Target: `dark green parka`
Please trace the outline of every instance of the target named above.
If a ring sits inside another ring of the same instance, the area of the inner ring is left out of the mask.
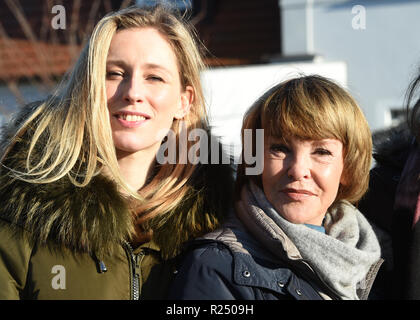
[[[177,267],[177,258],[185,242],[210,231],[219,226],[230,205],[233,181],[231,165],[217,164],[200,164],[189,182],[193,189],[178,208],[152,220],[150,224],[153,230],[153,240],[133,249],[128,241],[132,223],[132,217],[125,200],[117,190],[116,185],[104,176],[98,175],[84,188],[77,187],[66,177],[55,182],[44,184],[28,183],[11,177],[5,166],[13,168],[23,168],[27,149],[31,136],[27,133],[12,149],[0,170],[0,299],[163,299],[166,295],[166,290]],[[2,131],[1,147],[5,145],[21,121],[37,108],[34,104],[24,108],[20,115]]]

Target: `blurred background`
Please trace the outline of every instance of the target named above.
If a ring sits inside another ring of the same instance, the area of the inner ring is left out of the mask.
[[[345,86],[360,104],[367,118],[372,131],[376,132],[397,124],[404,119],[404,94],[412,78],[419,72],[420,60],[420,0],[172,0],[166,1],[183,11],[188,10],[190,22],[196,26],[200,38],[208,50],[206,54],[207,69],[202,75],[210,119],[216,134],[238,154],[239,150],[242,116],[259,95],[279,81],[301,74],[319,74],[333,79]],[[63,76],[71,67],[97,21],[108,12],[135,4],[152,6],[156,1],[146,0],[0,0],[0,122],[7,122],[12,114],[23,104],[43,98],[51,92]]]

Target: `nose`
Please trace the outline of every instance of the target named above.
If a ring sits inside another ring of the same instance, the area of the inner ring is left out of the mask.
[[[287,171],[288,177],[294,180],[299,181],[303,179],[311,178],[310,160],[306,155],[302,154],[294,154],[293,156],[289,158],[288,169]]]
[[[124,90],[124,100],[131,104],[141,103],[144,99],[144,95],[145,89],[144,91],[143,83],[141,77],[134,75],[131,76],[131,77],[126,80],[126,82]]]

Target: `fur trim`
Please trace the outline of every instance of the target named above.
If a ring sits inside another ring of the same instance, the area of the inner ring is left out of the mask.
[[[14,228],[22,227],[28,231],[29,237],[33,243],[42,245],[51,244],[67,247],[73,251],[90,253],[100,257],[111,253],[115,244],[128,240],[134,229],[132,216],[125,199],[117,190],[115,183],[100,175],[92,179],[88,186],[82,188],[74,186],[67,177],[48,184],[36,184],[24,182],[11,177],[7,170],[3,166],[0,170],[0,198],[2,202],[1,218],[10,222]],[[162,258],[167,259],[177,255],[186,241],[211,231],[220,226],[231,204],[233,188],[233,171],[231,165],[222,165],[200,164],[189,182],[194,188],[178,208],[166,214],[156,217],[147,223],[153,231],[153,241],[161,248]],[[24,168],[26,151],[31,137],[30,133],[25,136],[13,147],[3,165],[12,168]],[[3,148],[14,134],[20,122],[36,109],[35,103],[25,108],[9,126],[3,129],[0,144]]]
[[[5,174],[0,179],[0,196],[2,204],[1,218],[11,222],[13,227],[22,227],[28,232],[31,242],[38,245],[53,244],[67,247],[74,251],[94,253],[99,257],[112,253],[114,244],[128,238],[133,227],[132,218],[123,198],[118,194],[115,184],[101,176],[95,177],[89,185],[83,188],[75,187],[66,177],[56,182],[45,184],[33,184],[10,178]]]
[[[390,165],[399,167],[404,165],[406,159],[411,145],[414,141],[414,137],[405,123],[403,123],[398,126],[373,133],[373,156],[376,162],[381,165]]]

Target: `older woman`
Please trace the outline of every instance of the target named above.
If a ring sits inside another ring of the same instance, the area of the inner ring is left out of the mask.
[[[193,242],[171,289],[170,298],[182,299],[364,299],[368,296],[371,286],[381,262],[379,244],[371,226],[361,213],[352,205],[362,197],[368,185],[372,143],[368,125],[359,107],[349,94],[335,83],[320,76],[307,76],[288,80],[275,86],[260,98],[245,116],[243,127],[243,151],[250,147],[255,152],[258,143],[264,143],[264,169],[260,176],[247,176],[247,164],[240,165],[238,170],[237,191],[234,212],[224,227]],[[258,129],[264,129],[264,141],[258,141],[255,134]],[[244,141],[246,129],[254,133],[252,141]]]
[[[0,180],[0,299],[144,299],[165,297],[167,286],[174,274],[176,257],[185,241],[204,234],[217,227],[229,203],[231,172],[229,165],[210,166],[202,163],[178,161],[189,152],[195,141],[180,141],[181,130],[200,129],[209,130],[200,81],[203,64],[192,30],[181,18],[162,7],[147,9],[132,7],[108,15],[98,22],[88,43],[66,81],[48,100],[26,107],[3,133]],[[165,136],[174,136],[175,149],[180,152],[173,161],[159,162],[156,156],[167,141]]]

